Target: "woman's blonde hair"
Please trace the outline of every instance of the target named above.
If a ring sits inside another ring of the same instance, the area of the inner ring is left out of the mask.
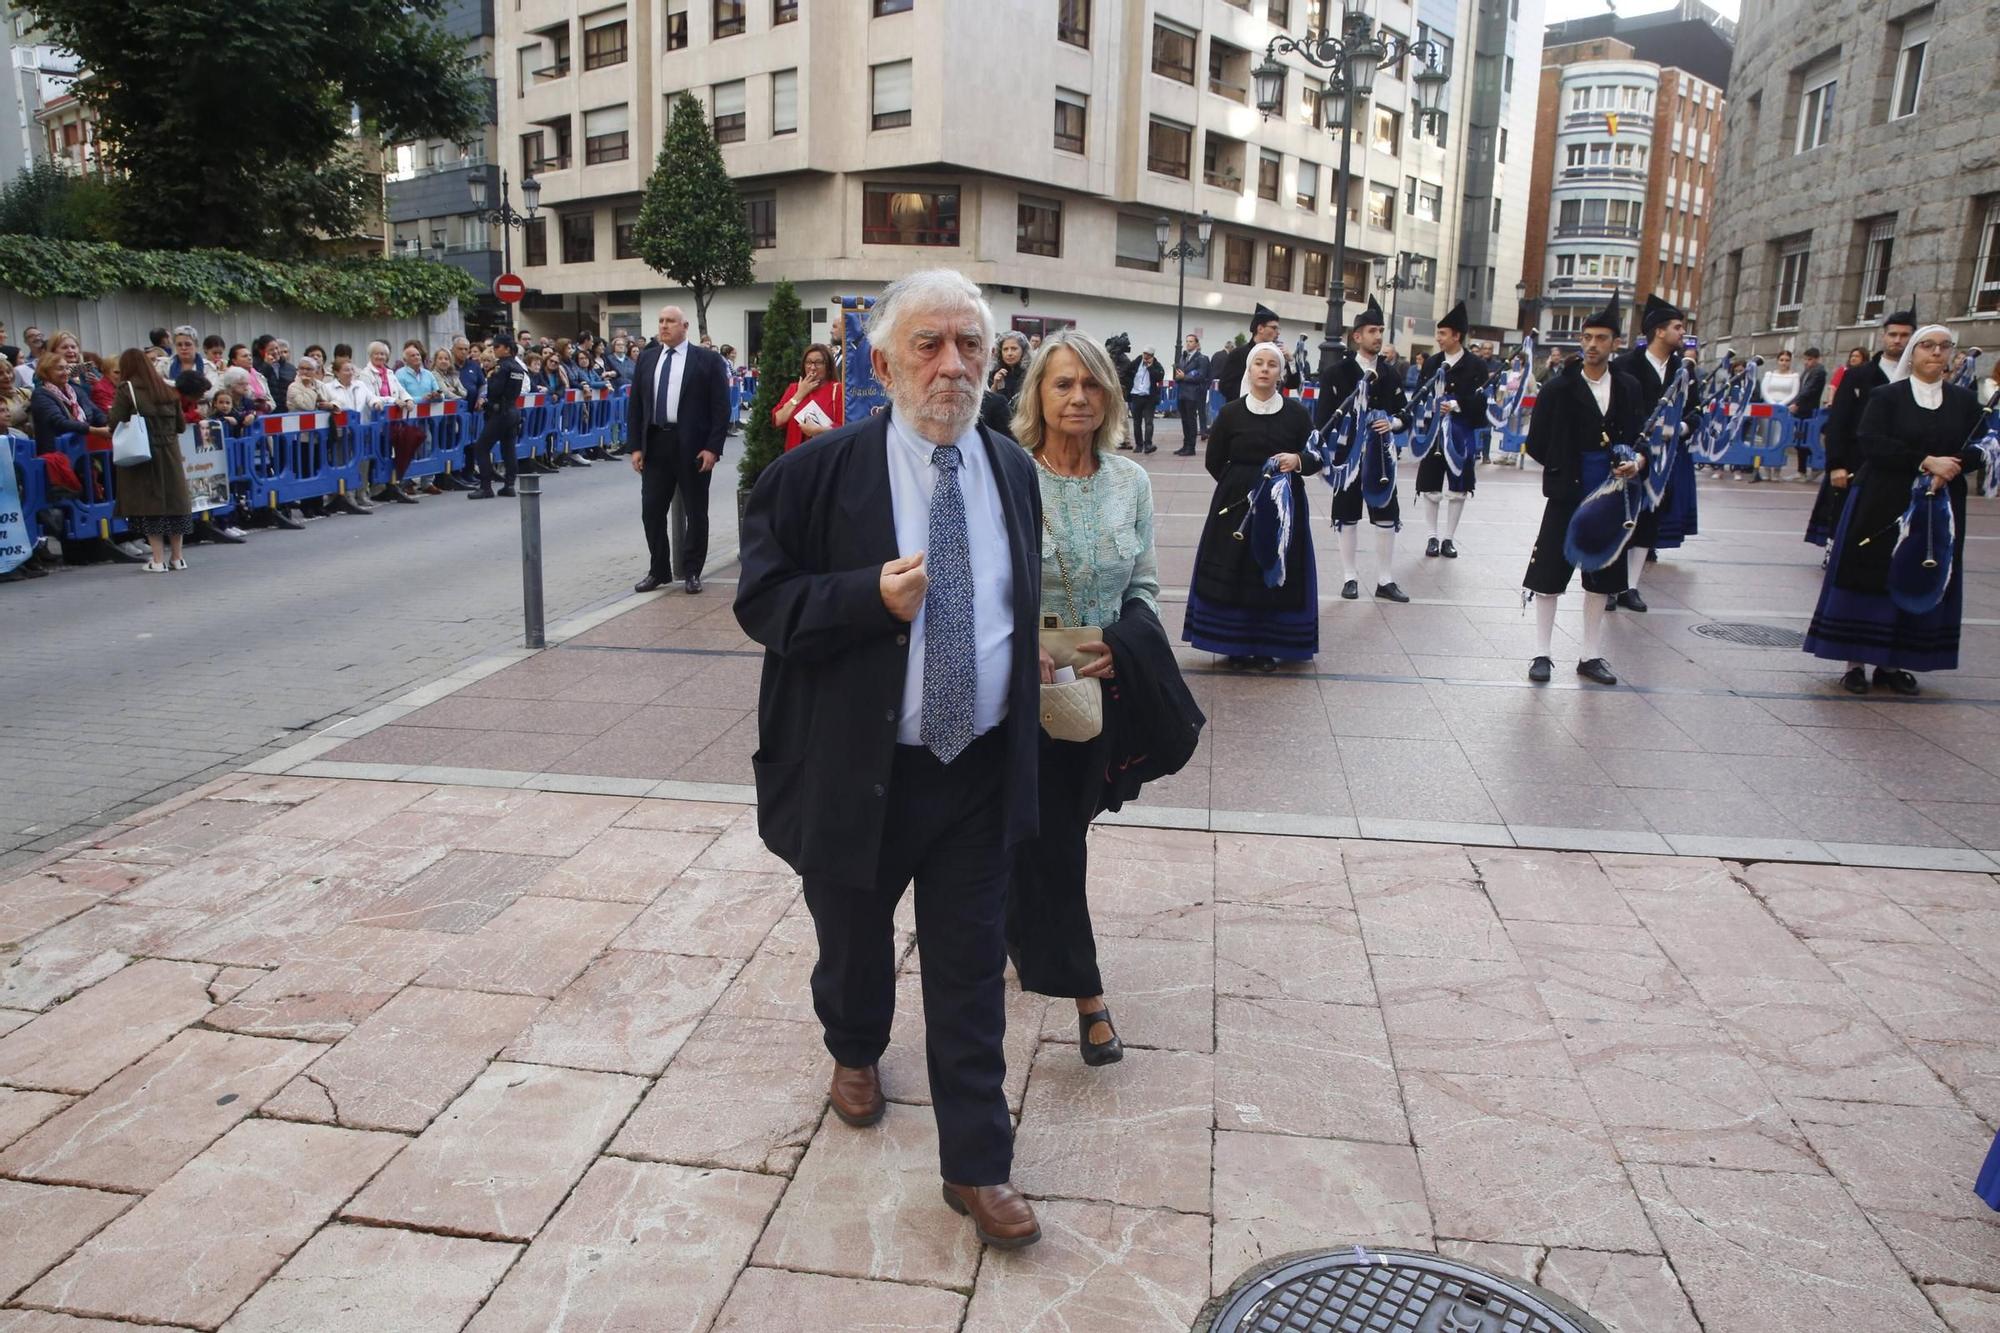
[[[1117,369],[1102,343],[1072,327],[1045,336],[1041,346],[1029,356],[1011,421],[1015,438],[1032,453],[1042,447],[1045,431],[1041,411],[1041,389],[1049,361],[1057,350],[1066,348],[1074,354],[1084,371],[1105,393],[1105,416],[1091,444],[1095,452],[1111,452],[1127,432],[1129,415]]]

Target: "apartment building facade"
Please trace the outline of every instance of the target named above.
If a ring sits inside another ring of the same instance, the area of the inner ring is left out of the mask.
[[[1338,140],[1321,117],[1322,79],[1294,59],[1279,114],[1260,115],[1250,74],[1279,32],[1303,35],[1320,17],[1310,0],[997,0],[975,5],[923,0],[675,0],[584,9],[556,0],[501,0],[497,61],[500,161],[518,179],[532,172],[542,188],[541,216],[526,234],[515,267],[535,290],[520,319],[534,331],[649,331],[658,304],[687,298],[635,257],[631,230],[675,98],[689,91],[705,106],[755,236],[756,284],[720,293],[710,311],[711,336],[749,352],[773,281],[789,277],[818,323],[838,296],[871,294],[899,274],[933,263],[959,268],[987,288],[1002,326],[1038,332],[1074,324],[1166,351],[1175,329],[1178,266],[1162,261],[1155,228],[1210,213],[1215,229],[1206,255],[1188,262],[1186,326],[1212,347],[1242,330],[1259,302],[1279,311],[1289,338],[1322,322],[1331,275]],[[1424,338],[1450,299],[1463,162],[1462,121],[1448,116],[1444,146],[1420,136],[1408,62],[1382,72],[1351,127],[1347,287],[1350,317],[1378,290],[1387,309],[1395,298]],[[1376,20],[1404,36],[1453,38],[1472,0],[1383,0]],[[1399,251],[1413,254],[1411,291],[1383,290]],[[1458,109],[1465,81],[1455,68],[1447,106]]]

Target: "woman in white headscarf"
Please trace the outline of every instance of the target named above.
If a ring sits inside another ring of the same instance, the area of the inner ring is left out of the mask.
[[[1981,466],[1983,455],[1970,446],[1982,409],[1972,392],[1946,382],[1956,341],[1949,327],[1931,323],[1913,334],[1889,383],[1870,394],[1855,435],[1856,470],[1830,552],[1821,594],[1803,647],[1817,657],[1848,663],[1841,685],[1853,695],[1883,687],[1903,696],[1919,693],[1914,672],[1956,669],[1962,616],[1966,483],[1963,473]],[[1889,593],[1890,558],[1918,476],[1929,476],[1932,489],[1949,488],[1956,540],[1950,581],[1939,605],[1916,615],[1897,608]]]

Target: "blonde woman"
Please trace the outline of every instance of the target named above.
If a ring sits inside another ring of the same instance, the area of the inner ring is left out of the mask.
[[[449,347],[441,346],[431,354],[430,368],[437,381],[444,399],[464,399],[467,395],[455,360]]]
[[[1016,399],[1011,431],[1035,460],[1043,508],[1041,611],[1068,626],[1107,629],[1142,608],[1157,624],[1159,581],[1150,477],[1137,462],[1115,452],[1127,429],[1128,412],[1116,368],[1101,343],[1071,328],[1050,335],[1028,361]],[[1086,894],[1088,826],[1104,807],[1105,767],[1096,742],[1058,742],[1043,732],[1040,755],[1040,835],[1020,852],[1010,888],[1007,927],[1009,946],[1024,990],[1073,999],[1078,1012],[1080,1053],[1086,1065],[1097,1066],[1121,1060],[1123,1049],[1103,994]],[[1119,664],[1112,645],[1101,640],[1082,646],[1093,658],[1076,675],[1111,681]],[[1042,652],[1043,682],[1054,683],[1054,663]]]

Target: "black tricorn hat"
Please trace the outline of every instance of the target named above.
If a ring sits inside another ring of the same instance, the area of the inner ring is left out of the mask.
[[[1461,300],[1436,322],[1438,327],[1453,329],[1462,339],[1469,333],[1469,320],[1464,301]]]
[[[1261,303],[1256,306],[1250,321],[1250,330],[1254,333],[1256,329],[1265,324],[1279,322],[1280,316],[1274,311]]]
[[[1912,301],[1908,307],[1891,313],[1884,317],[1882,324],[1885,328],[1891,325],[1902,325],[1915,329],[1919,325],[1914,309],[1915,298],[1913,292]]]
[[[1366,308],[1354,321],[1352,329],[1356,331],[1370,326],[1379,327],[1384,324],[1383,313],[1376,298],[1371,295]]]
[[[1649,335],[1658,327],[1674,320],[1685,320],[1686,316],[1682,310],[1652,294],[1648,294],[1644,305],[1641,323],[1643,332]]]
[[[1619,296],[1615,291],[1608,305],[1602,310],[1585,317],[1581,325],[1582,329],[1603,328],[1612,331],[1615,335],[1623,333],[1623,316]]]

